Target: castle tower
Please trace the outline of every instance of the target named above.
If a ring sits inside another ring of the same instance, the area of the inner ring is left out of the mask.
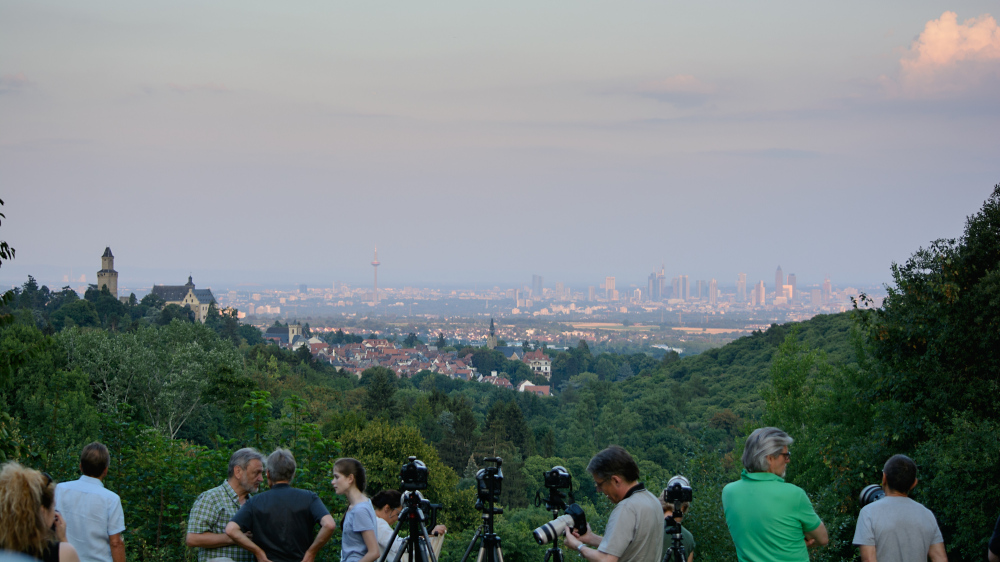
[[[379,301],[378,297],[377,280],[377,269],[380,264],[377,257],[377,245],[375,248],[374,260],[371,263],[374,269],[374,282],[373,303],[377,305]]]
[[[101,270],[97,272],[97,283],[98,291],[106,285],[112,296],[118,298],[118,290],[117,286],[118,272],[114,270],[114,257],[109,247],[107,247],[101,258]]]

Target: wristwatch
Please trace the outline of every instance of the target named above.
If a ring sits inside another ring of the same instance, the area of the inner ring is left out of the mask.
[[[580,543],[577,548],[577,550],[582,556],[582,548],[587,545],[583,544],[585,543]]]

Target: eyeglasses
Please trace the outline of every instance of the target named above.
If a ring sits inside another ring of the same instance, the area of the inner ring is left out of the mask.
[[[47,487],[51,485],[54,480],[49,473],[42,471],[41,473],[46,479],[45,487]]]
[[[595,479],[594,482],[595,482],[595,486],[599,491],[603,486],[608,480],[600,480]]]
[[[790,452],[783,452],[785,453],[780,453],[776,456],[782,456],[787,460],[785,461],[790,461],[790,456],[791,458]]]

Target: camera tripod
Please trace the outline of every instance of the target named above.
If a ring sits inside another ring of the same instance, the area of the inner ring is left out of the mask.
[[[421,508],[421,499],[417,492],[410,492],[404,494],[404,508],[400,513],[398,522],[389,541],[389,546],[381,556],[378,562],[385,562],[398,533],[405,521],[409,526],[409,530],[403,546],[399,548],[392,562],[400,562],[404,554],[407,554],[409,562],[437,562],[424,522],[426,517]]]
[[[673,513],[665,519],[665,533],[672,537],[672,546],[667,549],[664,557],[663,562],[687,562],[687,554],[683,545],[682,524],[676,521],[675,517],[684,518],[680,510],[674,509]]]
[[[565,510],[567,506],[564,500],[566,496],[556,488],[549,488],[549,496],[543,500],[540,496],[536,496],[536,506],[540,504],[540,500],[544,501],[546,509],[552,513],[552,520],[556,519],[561,511]],[[559,537],[558,535],[553,538],[550,548],[546,551],[543,562],[560,562],[564,562],[563,552],[558,546]],[[572,500],[572,490],[571,492],[571,502]]]
[[[460,562],[467,562],[470,554],[478,542],[480,543],[476,562],[503,562],[503,557],[500,538],[494,533],[494,515],[503,513],[503,509],[494,506],[494,499],[497,495],[496,481],[491,477],[488,481],[488,502],[484,505],[481,500],[477,501],[477,505],[482,511],[482,518],[483,522],[477,530]]]

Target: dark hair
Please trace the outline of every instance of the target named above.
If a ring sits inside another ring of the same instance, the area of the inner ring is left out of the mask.
[[[913,486],[916,480],[917,468],[913,460],[904,455],[898,454],[887,460],[884,466],[883,472],[886,478],[887,484],[890,489],[897,492],[907,494]]]
[[[334,465],[334,470],[345,476],[349,475],[353,476],[355,480],[355,484],[359,491],[364,492],[366,487],[366,473],[364,467],[358,460],[351,458],[339,458]]]
[[[110,456],[107,447],[102,443],[95,441],[85,446],[81,452],[80,461],[81,470],[84,475],[95,478],[99,478],[110,465]]]
[[[390,489],[383,490],[373,496],[371,500],[373,506],[377,511],[388,505],[392,510],[401,506],[401,494],[398,490]]]
[[[612,445],[596,454],[590,461],[586,469],[589,474],[605,480],[614,475],[620,476],[627,482],[637,481],[639,477],[639,469],[635,460],[626,450],[619,446]]]

